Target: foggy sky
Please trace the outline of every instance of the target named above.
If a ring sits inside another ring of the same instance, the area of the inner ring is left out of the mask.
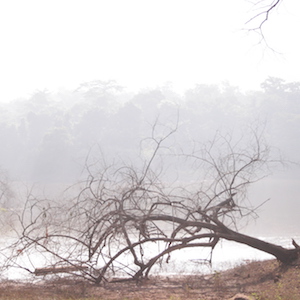
[[[244,89],[257,89],[262,81],[269,76],[279,77],[289,81],[296,81],[300,80],[298,71],[300,46],[295,36],[300,25],[300,5],[298,1],[284,1],[270,16],[263,28],[267,42],[276,52],[265,47],[264,43],[259,44],[260,36],[242,29],[256,27],[257,22],[244,25],[259,9],[248,1],[232,0],[201,1],[193,0],[187,2],[179,0],[151,1],[129,0],[95,1],[67,0],[63,1],[14,0],[0,2],[0,31],[1,35],[0,70],[1,85],[0,98],[1,103],[18,97],[31,95],[33,91],[46,89],[55,90],[61,87],[74,87],[83,82],[98,79],[105,80],[114,79],[131,90],[137,91],[142,88],[160,86],[168,82],[173,82],[174,89],[182,91],[198,83],[219,83],[225,80]]]

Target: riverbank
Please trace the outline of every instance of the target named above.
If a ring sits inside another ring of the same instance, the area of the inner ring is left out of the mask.
[[[300,260],[289,266],[282,266],[275,260],[268,260],[247,263],[223,272],[217,272],[207,275],[193,275],[177,277],[160,277],[156,276],[137,284],[133,282],[108,283],[103,286],[97,286],[77,280],[66,279],[41,281],[37,283],[24,283],[12,281],[1,282],[0,287],[0,300],[69,300],[73,299],[82,300],[151,300],[155,299],[164,300],[190,300],[194,299],[203,300],[222,300],[231,298],[238,293],[242,293],[256,300],[269,300],[273,299],[288,300],[298,300],[300,293]]]

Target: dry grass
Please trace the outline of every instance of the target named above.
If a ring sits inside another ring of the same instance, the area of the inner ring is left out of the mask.
[[[80,300],[152,300],[157,299],[164,300],[220,300],[228,299],[239,293],[243,293],[256,300],[300,300],[300,262],[288,267],[281,265],[275,260],[261,262],[252,262],[224,272],[203,276],[197,275],[178,278],[163,278],[155,277],[137,284],[132,282],[108,284],[105,286],[97,286],[89,284],[85,282],[70,280],[48,281],[38,284],[23,283],[15,282],[2,282],[0,285],[0,300],[69,300],[73,299]]]

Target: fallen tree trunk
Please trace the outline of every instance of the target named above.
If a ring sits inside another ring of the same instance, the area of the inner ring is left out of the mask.
[[[79,271],[87,270],[88,268],[89,267],[79,266],[67,266],[65,267],[55,267],[37,268],[35,269],[34,274],[37,276],[41,276],[49,274],[66,273],[74,272]]]
[[[227,233],[220,233],[219,236],[224,239],[233,241],[250,246],[251,247],[262,251],[270,254],[274,256],[281,262],[286,264],[290,263],[298,258],[300,252],[300,248],[293,239],[293,244],[295,248],[289,249],[283,247],[275,244],[269,243],[260,239],[255,238],[250,236],[233,231],[227,228]]]
[[[270,254],[274,256],[281,262],[287,264],[295,260],[299,257],[300,251],[300,246],[292,239],[292,243],[295,248],[289,249],[283,247],[278,245],[266,242],[257,238],[246,235],[230,229],[217,219],[213,219],[207,216],[208,220],[207,222],[195,221],[191,221],[176,217],[165,215],[149,216],[148,219],[154,220],[167,221],[171,221],[175,223],[179,224],[183,227],[188,227],[205,228],[211,232],[211,238],[220,238],[237,242],[243,244]],[[198,236],[195,235],[190,238],[191,241]],[[183,239],[183,242],[190,240],[188,239]],[[186,247],[183,244],[182,248]]]

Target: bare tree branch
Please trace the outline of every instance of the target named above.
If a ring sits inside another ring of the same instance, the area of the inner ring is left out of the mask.
[[[245,29],[248,31],[257,33],[260,37],[259,43],[263,43],[268,47],[266,48],[272,49],[275,53],[275,50],[268,44],[267,39],[265,36],[263,28],[267,21],[269,20],[270,16],[275,9],[278,8],[282,1],[283,0],[262,0],[258,1],[247,1],[253,4],[253,6],[252,10],[256,12],[254,16],[249,19],[245,24],[248,28],[249,25],[249,28]]]

